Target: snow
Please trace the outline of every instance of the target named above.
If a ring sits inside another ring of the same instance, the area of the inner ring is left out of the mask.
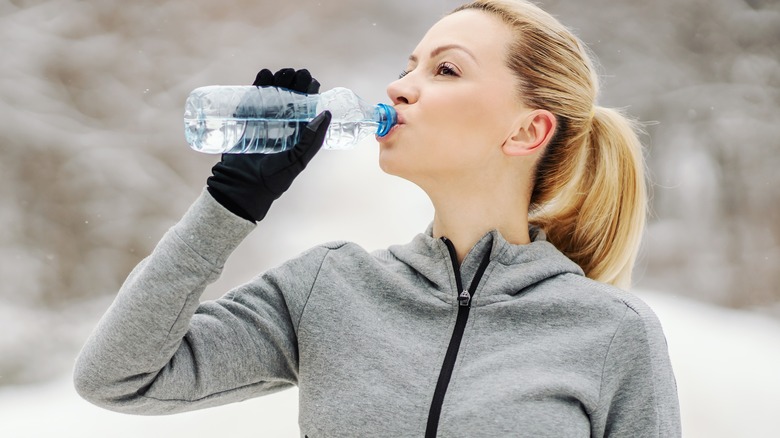
[[[680,397],[684,436],[691,438],[776,437],[780,427],[780,418],[777,414],[780,400],[780,322],[760,314],[721,308],[672,295],[650,292],[638,292],[640,296],[654,309],[663,324],[677,378]],[[251,436],[298,437],[297,416],[297,390],[289,390],[261,398],[226,406],[188,413],[162,417],[129,416],[100,409],[79,398],[71,386],[69,375],[48,384],[19,388],[7,387],[0,390],[0,436],[16,438],[63,437],[159,437],[186,436],[190,438],[221,436]]]
[[[244,402],[203,410],[167,416],[136,416],[117,413],[98,408],[81,399],[75,392],[68,377],[49,384],[28,388],[8,388],[0,391],[0,436],[9,438],[76,437],[146,438],[165,437],[186,437],[191,438],[237,436],[278,437],[297,437],[297,390],[289,390]]]
[[[777,437],[780,432],[780,417],[777,413],[780,406],[780,321],[746,311],[731,310],[668,295],[646,293],[640,295],[656,312],[664,327],[677,380],[682,412],[684,436],[698,438]]]

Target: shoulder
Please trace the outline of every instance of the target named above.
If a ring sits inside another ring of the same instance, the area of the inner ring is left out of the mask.
[[[580,299],[604,306],[610,307],[623,313],[628,312],[633,316],[642,319],[648,318],[657,320],[654,312],[646,303],[633,293],[608,284],[596,281],[581,275],[569,274],[560,276],[558,286],[562,286]]]
[[[271,269],[271,271],[283,270],[293,276],[295,272],[313,272],[317,276],[325,272],[337,271],[342,272],[365,272],[381,270],[382,271],[401,262],[387,250],[378,250],[370,252],[357,243],[343,240],[337,240],[318,244],[302,252]]]
[[[310,250],[314,257],[320,274],[333,273],[340,275],[358,275],[364,278],[372,278],[376,279],[388,273],[397,273],[401,271],[406,271],[411,268],[386,249],[375,250],[370,252],[357,243],[348,241],[332,241],[321,244]]]
[[[312,251],[325,251],[336,258],[362,258],[369,259],[381,262],[393,262],[399,260],[389,250],[385,249],[374,250],[370,252],[357,243],[343,240],[337,240],[323,243],[312,249]]]
[[[385,258],[387,251],[385,250],[370,252],[357,243],[343,240],[336,240],[322,243],[312,248],[303,254],[310,254],[316,257],[321,257],[323,261],[326,260],[330,263],[346,263],[351,265],[360,264],[370,261],[374,261]]]
[[[636,295],[628,291],[575,274],[563,274],[544,282],[538,299],[552,299],[559,308],[565,308],[568,316],[597,324],[612,334],[621,331],[636,339],[642,338],[644,344],[658,344],[665,345],[665,340],[660,321],[652,308]]]
[[[673,381],[666,339],[660,320],[650,306],[637,296],[628,291],[578,275],[564,275],[561,284],[569,284],[570,295],[575,296],[578,311],[592,322],[598,322],[603,328],[606,342],[605,373],[618,373],[617,369],[648,373],[659,379]]]

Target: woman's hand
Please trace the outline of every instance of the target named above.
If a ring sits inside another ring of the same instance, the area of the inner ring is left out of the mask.
[[[265,217],[273,201],[279,198],[291,185],[294,179],[306,166],[322,146],[332,116],[326,110],[308,123],[302,133],[300,141],[291,149],[280,153],[270,154],[223,154],[220,162],[212,168],[212,176],[207,179],[207,190],[220,204],[233,213],[252,222],[260,221]],[[253,86],[272,86],[284,88],[303,93],[318,94],[320,85],[306,69],[296,70],[287,67],[273,74],[265,68],[258,73]]]

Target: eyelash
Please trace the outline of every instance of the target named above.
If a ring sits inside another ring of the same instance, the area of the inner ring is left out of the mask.
[[[457,77],[458,75],[454,66],[455,65],[453,65],[449,63],[445,62],[440,64],[437,67],[437,73],[442,74],[449,76],[453,76]],[[449,73],[443,73],[443,70],[445,70]]]
[[[437,74],[441,74],[449,76],[453,76],[457,77],[458,75],[453,65],[449,63],[445,62],[438,65],[436,69]],[[412,71],[403,70],[399,75],[398,79],[401,79]],[[442,73],[445,69],[448,73]]]

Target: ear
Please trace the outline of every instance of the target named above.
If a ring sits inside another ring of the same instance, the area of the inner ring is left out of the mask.
[[[544,149],[551,139],[555,131],[557,124],[555,117],[549,110],[534,110],[521,118],[509,137],[502,146],[504,153],[511,156],[526,156],[534,154]]]

